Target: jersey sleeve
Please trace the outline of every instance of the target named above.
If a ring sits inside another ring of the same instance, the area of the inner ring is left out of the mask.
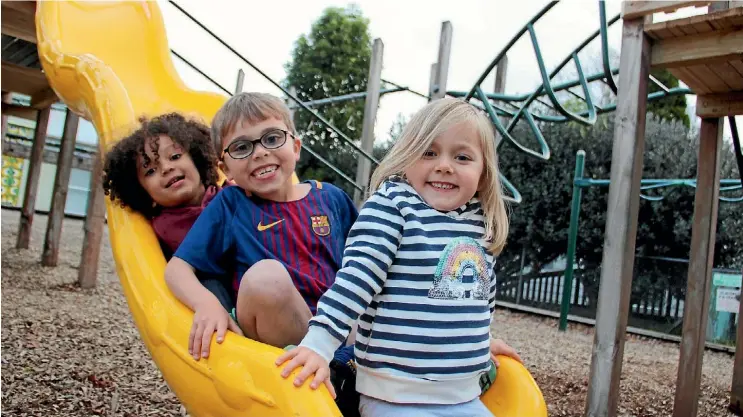
[[[352,226],[356,221],[359,215],[358,209],[351,198],[344,191],[339,188],[335,188],[334,195],[340,218],[344,236],[347,236]]]
[[[373,297],[381,291],[386,279],[389,267],[393,262],[402,237],[404,219],[394,202],[382,191],[378,191],[364,205],[349,233],[344,254],[342,268],[338,271],[334,284],[318,301],[317,315],[309,322],[309,331],[300,345],[311,349],[329,361],[337,349],[343,344],[351,330],[354,323],[370,304]]]
[[[223,275],[227,273],[223,260],[225,254],[229,253],[233,245],[234,239],[231,226],[234,214],[233,205],[234,199],[230,198],[233,190],[225,189],[214,198],[201,213],[177,250],[174,255],[187,263],[197,271],[203,274]]]

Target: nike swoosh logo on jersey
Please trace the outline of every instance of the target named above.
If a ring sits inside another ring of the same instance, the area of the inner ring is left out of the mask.
[[[281,220],[271,223],[267,225],[263,225],[261,221],[257,226],[257,230],[261,232],[271,228],[284,221],[284,219],[281,219]]]

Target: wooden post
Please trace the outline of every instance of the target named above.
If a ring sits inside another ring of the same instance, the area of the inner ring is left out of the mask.
[[[429,85],[428,94],[429,98],[429,102],[433,100],[434,89],[436,85],[437,67],[437,63],[432,63],[434,64],[431,64],[430,72]]]
[[[680,348],[680,363],[677,379],[673,417],[694,417],[697,413],[709,305],[718,210],[720,170],[720,159],[724,120],[720,118],[704,118],[701,125],[696,187],[686,296],[684,301],[683,330]]]
[[[63,220],[72,162],[79,122],[79,116],[67,109],[63,135],[59,153],[53,191],[52,203],[48,219],[45,240],[41,262],[43,266],[56,266],[58,262],[59,245],[60,241]]]
[[[743,301],[741,301],[739,296],[738,327],[737,325],[736,349],[733,368],[733,377],[732,381],[730,402],[729,407],[730,411],[739,416],[743,414],[743,321],[740,319],[743,318]],[[741,288],[742,293],[743,295],[743,288]]]
[[[505,87],[507,75],[508,59],[507,55],[505,55],[498,64],[497,66],[495,78],[494,93],[499,93],[501,94],[505,92]],[[496,145],[500,142],[502,138],[500,134],[496,130],[495,135],[495,139]],[[503,118],[500,119],[503,121]]]
[[[372,155],[375,138],[374,130],[379,103],[381,86],[381,72],[383,64],[383,57],[384,45],[381,39],[378,38],[374,40],[368,78],[367,91],[365,102],[361,142],[361,148],[368,153]],[[354,200],[357,206],[361,206],[366,197],[365,195],[369,185],[369,180],[371,169],[371,162],[365,157],[359,156],[357,167],[356,179],[356,183],[364,187],[364,192],[357,190],[354,191]]]
[[[104,191],[102,186],[102,182],[104,158],[103,153],[99,151],[95,159],[94,166],[91,173],[90,190],[87,203],[86,218],[84,226],[85,235],[83,243],[81,260],[78,272],[78,284],[83,288],[92,288],[96,286],[97,273],[99,261],[100,248],[104,229],[105,211],[105,204]]]
[[[436,82],[433,88],[431,98],[433,100],[439,99],[445,97],[446,93],[448,73],[453,31],[451,22],[446,21],[442,23],[442,25],[438,55],[437,66]]]
[[[29,170],[27,177],[22,208],[16,248],[27,249],[29,246],[36,203],[36,198],[43,159],[43,153],[47,135],[48,124],[51,110],[51,106],[49,106],[38,111],[34,138],[31,151],[29,163]]]
[[[243,92],[243,87],[245,74],[243,70],[239,69],[237,77],[235,92],[234,94],[236,95],[242,92]]]
[[[586,405],[586,416],[591,417],[616,417],[624,344],[628,314],[634,261],[639,199],[645,139],[646,101],[650,51],[650,43],[644,32],[643,18],[624,20],[623,27],[620,65],[621,77],[617,102],[605,238],[594,340]]]
[[[8,124],[8,116],[3,111],[1,118],[2,125],[1,130],[1,135],[3,155],[6,151],[6,136]],[[11,93],[7,92],[2,92],[2,104],[11,103]]]

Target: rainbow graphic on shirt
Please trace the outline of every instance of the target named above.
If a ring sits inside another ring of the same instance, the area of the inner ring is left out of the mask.
[[[450,242],[445,248],[441,255],[435,272],[433,285],[429,291],[428,298],[441,299],[464,299],[468,293],[464,280],[466,273],[472,274],[473,286],[468,298],[487,300],[489,291],[489,277],[485,251],[475,239],[467,237],[459,237]]]

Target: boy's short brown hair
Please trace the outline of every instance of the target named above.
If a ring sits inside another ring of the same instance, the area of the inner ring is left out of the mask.
[[[211,128],[213,145],[218,156],[222,154],[223,149],[222,144],[224,137],[232,131],[238,123],[245,121],[252,123],[259,123],[270,118],[277,118],[283,122],[291,133],[295,133],[295,128],[288,108],[282,100],[275,96],[266,93],[242,92],[231,97],[218,111],[213,119]]]

